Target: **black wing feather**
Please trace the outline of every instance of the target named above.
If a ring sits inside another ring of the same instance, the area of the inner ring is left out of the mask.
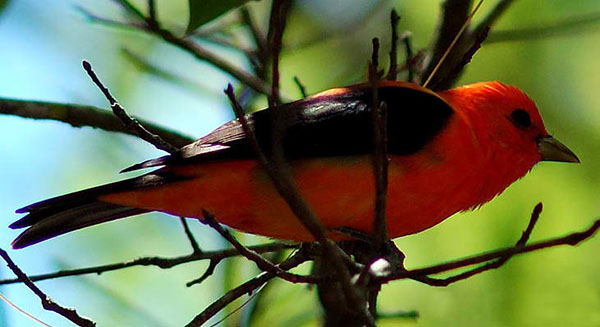
[[[272,146],[273,116],[277,115],[276,120],[282,135],[281,140],[285,157],[289,160],[317,157],[348,156],[373,153],[373,129],[371,114],[372,100],[370,86],[352,88],[340,93],[319,95],[280,106],[274,109],[270,108],[245,116],[254,131],[262,150],[269,156]],[[444,126],[453,113],[452,108],[443,100],[435,95],[417,89],[393,86],[384,86],[379,88],[379,100],[386,103],[388,110],[388,150],[391,155],[409,155],[418,151],[434,138]],[[171,164],[184,164],[202,161],[217,160],[250,159],[254,157],[254,152],[245,135],[241,125],[237,119],[223,125],[199,140],[182,148],[178,154],[154,159],[129,167],[125,171]]]

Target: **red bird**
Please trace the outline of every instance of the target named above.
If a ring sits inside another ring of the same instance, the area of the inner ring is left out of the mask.
[[[398,82],[380,82],[377,98],[386,103],[388,110],[389,183],[387,213],[389,236],[393,238],[422,231],[439,223],[455,213],[475,208],[491,200],[541,161],[580,162],[575,154],[547,133],[535,103],[518,88],[497,82],[476,83],[437,93],[413,84]],[[202,218],[203,208],[214,213],[219,222],[245,232],[294,241],[310,241],[314,239],[295,217],[260,166],[238,120],[232,120],[174,154],[135,165],[127,170],[151,167],[162,167],[142,176],[69,194],[32,204],[16,211],[29,214],[12,224],[11,228],[28,228],[12,242],[13,248],[22,248],[65,233],[93,225],[150,211],[161,211],[177,216]],[[305,99],[260,111],[246,116],[261,146],[267,152],[270,148],[271,121],[269,111],[278,109],[284,154],[300,192],[336,240],[347,237],[334,231],[338,228],[346,227],[367,233],[371,232],[374,209],[374,181],[371,162],[373,150],[373,131],[371,115],[371,85],[363,84],[323,92]]]

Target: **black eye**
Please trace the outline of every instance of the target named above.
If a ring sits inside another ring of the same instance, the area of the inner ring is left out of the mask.
[[[525,110],[521,109],[515,109],[510,115],[510,119],[516,127],[526,128],[530,126],[531,126],[531,120],[529,115]]]

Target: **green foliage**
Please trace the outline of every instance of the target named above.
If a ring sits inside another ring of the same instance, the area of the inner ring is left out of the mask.
[[[247,2],[249,0],[189,0],[189,15],[190,17],[187,29],[187,33],[189,33],[206,23],[212,20],[228,11],[241,5]]]

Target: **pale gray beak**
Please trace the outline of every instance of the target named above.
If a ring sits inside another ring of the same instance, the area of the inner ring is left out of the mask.
[[[546,136],[538,139],[538,151],[542,157],[542,161],[552,161],[563,162],[580,163],[579,158],[566,146],[551,136]]]

